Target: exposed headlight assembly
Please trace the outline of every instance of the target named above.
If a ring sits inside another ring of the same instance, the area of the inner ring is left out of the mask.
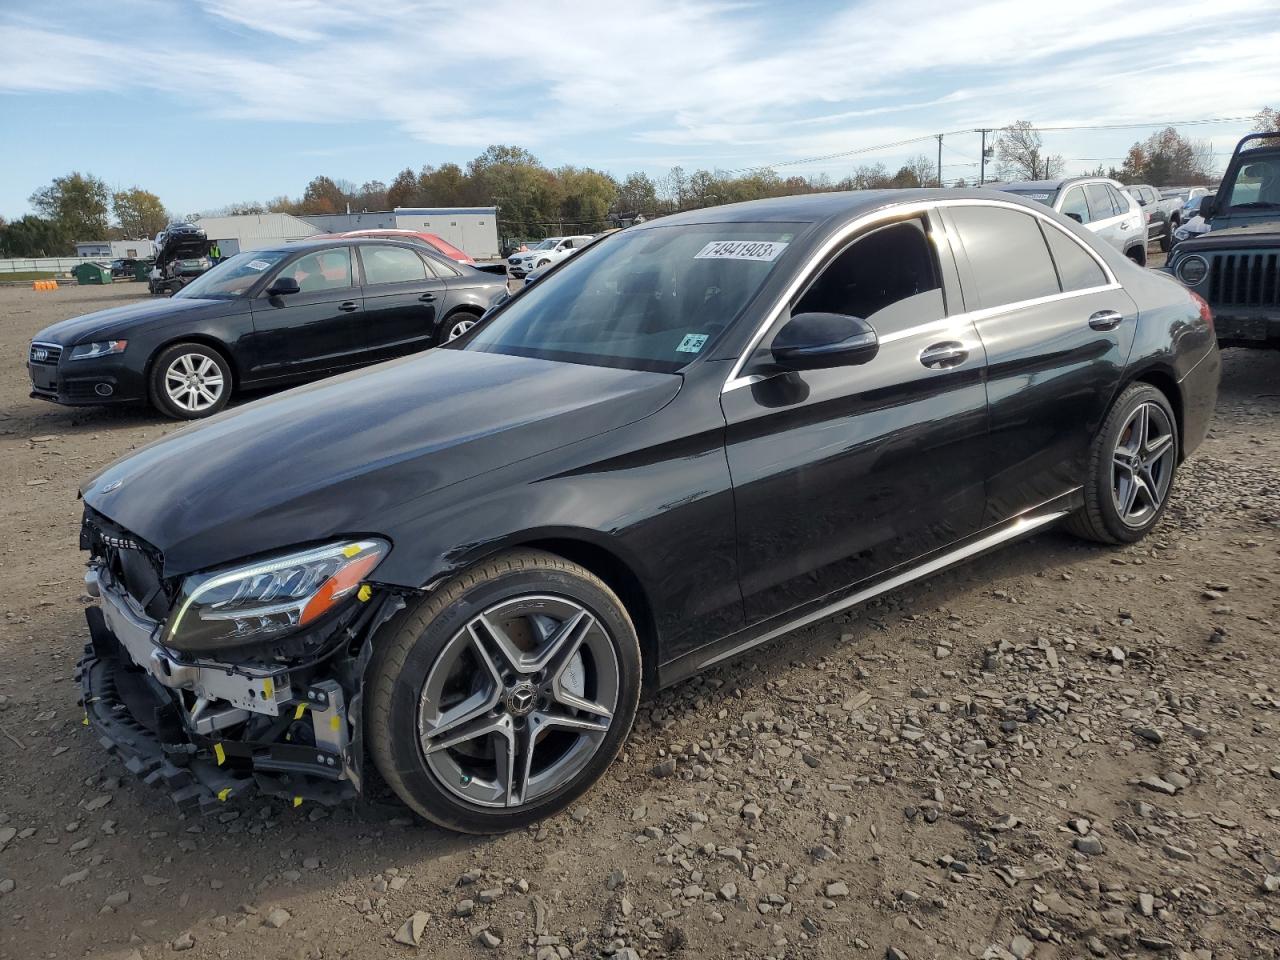
[[[338,543],[187,577],[164,633],[163,644],[180,651],[206,651],[267,641],[312,624],[355,594],[390,549],[388,542],[376,538]]]
[[[1177,275],[1185,284],[1194,286],[1200,283],[1208,273],[1208,267],[1205,259],[1196,255],[1191,255],[1182,260],[1176,268]]]
[[[127,346],[127,340],[110,340],[106,341],[79,344],[73,347],[70,354],[70,360],[88,359],[123,353]]]

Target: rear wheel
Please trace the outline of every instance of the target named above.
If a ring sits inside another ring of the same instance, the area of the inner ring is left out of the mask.
[[[150,396],[153,405],[165,415],[175,419],[197,419],[210,416],[224,409],[230,398],[232,379],[229,365],[219,352],[208,346],[196,343],[179,343],[166,348],[153,360],[150,377]]]
[[[425,818],[448,828],[471,833],[500,832],[518,828],[562,810],[594,783],[613,760],[631,727],[641,686],[639,641],[625,607],[609,587],[584,568],[542,551],[506,553],[458,577],[402,613],[379,644],[369,669],[368,746],[379,772],[405,803]]]
[[[1168,399],[1161,391],[1147,383],[1136,383],[1127,388],[1116,401],[1091,445],[1088,473],[1084,487],[1085,505],[1068,519],[1068,528],[1082,538],[1110,544],[1133,543],[1142,538],[1156,525],[1165,512],[1178,461],[1179,449],[1176,418]]]

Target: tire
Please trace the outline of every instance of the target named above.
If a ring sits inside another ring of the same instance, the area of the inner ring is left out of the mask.
[[[233,384],[231,370],[225,358],[216,350],[201,343],[186,342],[171,345],[160,352],[153,360],[149,377],[149,394],[152,405],[163,414],[173,419],[186,420],[200,419],[214,415],[226,407],[231,395]]]
[[[447,343],[459,337],[477,323],[480,319],[479,315],[466,311],[459,311],[449,316],[442,324],[437,339],[437,343]]]
[[[1168,398],[1158,388],[1146,383],[1132,383],[1116,400],[1090,446],[1083,507],[1067,519],[1067,530],[1084,539],[1113,545],[1133,543],[1143,538],[1160,520],[1166,510],[1175,477],[1180,451],[1177,421]],[[1145,416],[1146,428],[1136,425]]]
[[[1167,254],[1173,245],[1173,233],[1179,226],[1176,221],[1171,220],[1167,225],[1166,230],[1159,240],[1161,251]]]
[[[604,582],[582,567],[543,551],[508,551],[463,573],[404,610],[385,626],[367,673],[366,745],[380,775],[409,807],[434,824],[463,833],[498,833],[518,829],[565,809],[600,777],[617,754],[634,721],[641,683],[641,655],[636,631],[622,602]],[[507,744],[518,763],[503,765]]]

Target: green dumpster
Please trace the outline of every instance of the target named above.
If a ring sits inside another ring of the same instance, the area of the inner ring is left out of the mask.
[[[143,260],[136,263],[134,270],[134,280],[144,282],[148,281],[150,272],[155,262]]]
[[[95,263],[83,263],[78,265],[72,270],[72,274],[81,285],[91,285],[110,284],[112,279],[110,267]]]

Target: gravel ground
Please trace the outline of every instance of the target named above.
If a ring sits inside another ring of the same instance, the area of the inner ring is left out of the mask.
[[[1089,546],[1052,532],[793,635],[647,702],[623,756],[574,810],[535,829],[498,838],[458,838],[418,824],[387,794],[334,810],[256,802],[198,822],[177,817],[158,794],[129,779],[84,730],[70,675],[85,634],[75,488],[91,470],[176,427],[144,411],[71,410],[28,399],[22,351],[43,324],[138,295],[133,284],[101,288],[0,292],[0,592],[0,958],[159,957],[178,951],[215,958],[470,957],[773,957],[810,958],[1096,957],[1263,958],[1280,956],[1280,668],[1275,657],[1280,573],[1280,353],[1227,352],[1217,423],[1207,444],[1181,471],[1171,512],[1145,544],[1120,550]]]

